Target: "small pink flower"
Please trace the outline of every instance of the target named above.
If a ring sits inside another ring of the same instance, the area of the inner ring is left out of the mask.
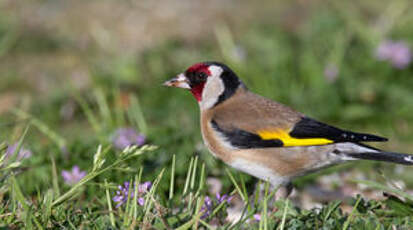
[[[79,167],[76,165],[74,166],[73,167],[71,171],[69,171],[63,170],[61,174],[63,178],[65,183],[69,185],[73,185],[80,181],[82,178],[86,176],[86,171],[80,171]]]
[[[339,69],[338,69],[337,65],[330,63],[326,65],[324,71],[324,75],[327,80],[327,81],[331,82],[335,82],[337,78],[339,73]]]
[[[25,159],[31,157],[32,153],[31,151],[26,149],[22,147],[18,150],[20,151],[17,154],[17,158],[15,159],[20,160]],[[8,158],[11,157],[15,152],[18,146],[18,143],[16,143],[8,146],[5,154],[7,159]]]
[[[401,41],[397,41],[387,40],[380,43],[380,44],[377,48],[376,53],[377,59],[382,60],[389,61],[393,66],[397,68],[402,69],[406,68],[410,63],[412,58],[411,52],[408,46],[405,42]]]
[[[261,221],[261,214],[258,213],[253,215],[254,220],[259,221]]]

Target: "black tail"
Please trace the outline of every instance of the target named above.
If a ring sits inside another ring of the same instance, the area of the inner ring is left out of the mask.
[[[370,160],[381,161],[390,162],[407,165],[413,165],[413,155],[400,153],[388,152],[378,151],[380,152],[375,152],[355,153],[347,153],[346,155],[357,159]]]

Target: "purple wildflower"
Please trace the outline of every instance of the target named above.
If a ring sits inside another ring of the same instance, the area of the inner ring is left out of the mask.
[[[338,69],[337,65],[333,64],[334,63],[330,63],[326,65],[324,71],[324,75],[327,80],[327,81],[331,82],[335,82],[335,81],[337,78],[339,73],[339,69]]]
[[[119,185],[118,188],[118,190],[116,192],[116,197],[115,195],[112,199],[116,204],[117,202],[116,208],[117,208],[121,205],[127,201],[129,192],[129,182],[124,182],[124,186]],[[134,193],[132,193],[131,196],[132,197]]]
[[[229,204],[233,197],[232,196],[228,196],[227,194],[222,195],[222,197],[217,191],[216,196],[216,197],[218,204],[221,204],[223,202],[227,202]]]
[[[216,201],[214,202],[209,196],[205,196],[203,205],[201,208],[201,212],[205,212],[204,213],[201,217],[203,219],[207,218],[211,213],[214,207],[216,207],[220,205],[221,203],[226,202],[229,204],[233,197],[226,194],[222,195],[222,196],[218,193],[216,193]]]
[[[81,180],[82,178],[86,176],[86,171],[81,171],[79,167],[76,165],[74,166],[73,166],[71,171],[69,171],[63,170],[61,173],[65,183],[69,185],[71,185],[75,184]]]
[[[115,133],[112,140],[114,145],[117,149],[123,150],[125,148],[129,146],[135,145],[140,146],[144,144],[146,139],[146,138],[143,134],[139,134],[132,128],[119,128]]]
[[[399,69],[401,69],[405,68],[410,64],[412,57],[410,50],[408,46],[405,42],[401,41],[396,41],[386,40],[381,43],[378,47],[376,51],[376,53],[377,59],[389,61],[393,66]]]
[[[261,214],[258,213],[253,215],[254,220],[259,221],[261,220]]]
[[[143,197],[139,197],[137,200],[138,204],[141,206],[143,206],[145,203],[145,199]]]
[[[130,183],[128,182],[124,182],[123,186],[121,185],[118,186],[118,191],[117,189],[116,194],[112,199],[116,204],[117,202],[116,208],[120,207],[122,205],[127,202],[128,198],[128,194],[129,196],[129,199],[133,199],[135,191],[134,189],[130,189]],[[144,206],[145,200],[142,196],[146,194],[150,189],[152,185],[152,183],[148,181],[138,185],[138,196],[137,201],[140,206]],[[129,195],[129,188],[131,193],[130,195]]]
[[[138,193],[143,194],[148,192],[152,186],[152,183],[150,181],[146,181],[148,182],[145,182],[141,184],[138,185]]]
[[[32,152],[30,150],[24,149],[22,146],[17,154],[17,160],[20,160],[28,158],[32,155]],[[8,158],[11,157],[15,152],[18,146],[18,145],[16,142],[15,144],[9,145],[7,149],[5,154],[7,159]]]
[[[204,203],[202,207],[201,208],[201,212],[205,212],[204,213],[201,217],[203,219],[207,218],[211,213],[213,209],[213,203],[210,197],[209,196],[205,196],[204,201]]]

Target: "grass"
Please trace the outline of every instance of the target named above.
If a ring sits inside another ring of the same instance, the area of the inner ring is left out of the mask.
[[[412,64],[404,69],[397,69],[387,62],[377,60],[374,53],[379,43],[385,39],[403,40],[412,47],[413,39],[412,16],[409,1],[395,1],[381,4],[370,0],[362,3],[331,1],[303,6],[298,3],[277,3],[279,7],[297,16],[296,20],[278,20],[264,13],[249,22],[224,21],[213,23],[209,32],[189,42],[181,37],[169,37],[145,49],[122,55],[102,52],[99,43],[107,38],[96,38],[98,44],[83,46],[74,39],[44,30],[36,31],[36,37],[31,39],[29,31],[11,14],[0,14],[0,146],[0,226],[6,229],[49,229],[60,228],[79,229],[215,229],[311,229],[413,229],[412,168],[404,167],[400,173],[394,165],[369,162],[362,162],[332,168],[295,180],[300,199],[306,195],[305,188],[318,183],[323,175],[347,172],[359,172],[364,178],[355,178],[351,183],[368,186],[370,191],[386,194],[380,199],[358,195],[345,200],[332,200],[307,209],[292,200],[273,201],[274,191],[266,184],[232,169],[212,157],[203,145],[199,129],[199,110],[195,102],[187,92],[162,87],[161,83],[195,62],[206,60],[224,61],[235,70],[252,91],[289,105],[313,117],[345,128],[375,133],[388,137],[392,140],[377,147],[402,152],[412,152],[413,124],[413,103]],[[112,141],[117,130],[123,127],[131,127],[147,137],[146,146],[118,149]],[[146,181],[152,181],[151,189],[142,195],[131,185],[124,204],[118,207],[113,200],[119,185],[128,182],[132,185],[139,185]],[[75,165],[88,174],[75,184],[67,185],[61,175],[62,170],[70,170]],[[217,201],[207,181],[212,178],[217,179],[222,186],[220,193],[235,196],[231,204]],[[225,220],[236,202],[241,203],[240,218],[232,222]],[[338,74],[334,80],[326,79],[324,69],[330,63],[338,68]],[[32,151],[31,157],[22,159],[17,155],[22,148]],[[212,204],[210,214],[205,217],[205,201],[211,198]],[[391,185],[394,179],[402,180],[406,185],[402,189]],[[16,143],[18,148],[6,158],[7,146]],[[64,35],[74,34],[69,27],[62,27]],[[112,36],[110,31],[99,30],[99,36]],[[338,190],[345,181],[334,181]],[[138,198],[144,198],[144,205],[138,205]],[[259,221],[254,219],[254,214],[262,214]],[[306,8],[304,15],[299,8]]]

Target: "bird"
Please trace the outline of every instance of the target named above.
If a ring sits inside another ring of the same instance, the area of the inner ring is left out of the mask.
[[[236,74],[226,65],[219,62],[208,61],[194,64],[184,72],[165,82],[165,86],[181,88],[189,90],[197,101],[200,109],[200,124],[203,141],[212,155],[234,168],[255,177],[268,182],[274,187],[278,187],[277,198],[286,198],[293,190],[292,181],[296,178],[322,169],[331,166],[355,160],[367,160],[382,161],[408,165],[413,165],[413,155],[408,154],[385,151],[369,146],[364,142],[383,142],[389,139],[380,136],[346,130],[319,121],[295,110],[285,105],[251,92]]]

